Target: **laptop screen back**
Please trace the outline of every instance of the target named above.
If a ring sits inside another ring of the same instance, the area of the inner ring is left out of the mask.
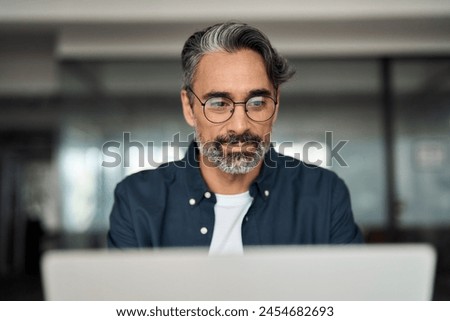
[[[432,296],[436,259],[435,250],[427,245],[364,245],[354,246],[263,247],[247,249],[245,256],[208,256],[207,251],[189,248],[152,251],[113,251],[99,250],[77,251],[53,251],[45,254],[42,265],[45,299],[50,300],[197,300],[204,301],[215,300],[285,300],[430,300]]]

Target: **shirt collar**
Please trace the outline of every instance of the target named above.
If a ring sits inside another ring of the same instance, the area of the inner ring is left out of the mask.
[[[199,157],[199,153],[197,145],[195,141],[192,141],[189,146],[185,156],[183,160],[186,166],[185,175],[185,183],[190,199],[194,199],[196,204],[198,203],[212,194],[209,190],[200,172]],[[274,186],[275,180],[275,171],[272,169],[276,168],[277,164],[276,160],[279,156],[271,144],[269,150],[264,156],[264,163],[259,174],[250,187],[250,194],[253,198],[258,193],[265,201],[269,196],[271,191],[271,187]]]

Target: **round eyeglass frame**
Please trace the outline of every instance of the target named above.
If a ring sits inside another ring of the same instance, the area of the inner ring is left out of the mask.
[[[203,113],[206,119],[210,122],[216,124],[224,123],[231,119],[234,114],[235,109],[237,104],[238,105],[244,105],[246,116],[253,121],[261,123],[270,120],[274,115],[278,104],[277,100],[270,96],[266,95],[261,95],[253,96],[246,100],[247,101],[237,102],[234,101],[230,98],[226,98],[229,99],[233,104],[233,108],[231,112],[229,117],[226,120],[218,122],[210,120],[207,116],[206,113],[205,107],[207,102],[211,99],[213,99],[217,97],[212,97],[203,102],[190,87],[187,87],[186,90],[191,92],[200,103],[202,105]],[[253,97],[263,97],[271,99],[275,104],[271,116],[265,120],[256,120],[249,116],[247,108],[247,104]]]

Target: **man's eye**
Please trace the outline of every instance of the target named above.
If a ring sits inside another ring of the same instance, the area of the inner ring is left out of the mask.
[[[226,105],[226,103],[221,101],[217,101],[219,102],[214,102],[209,105],[212,107],[217,107],[215,108],[225,107]]]
[[[226,108],[230,106],[230,102],[226,99],[218,98],[214,98],[207,101],[207,107],[212,108]]]
[[[249,100],[248,105],[250,107],[264,107],[266,104],[266,100],[263,98],[259,98],[253,98]]]
[[[260,106],[264,105],[264,101],[260,100],[261,101],[253,101],[252,104],[254,106]]]

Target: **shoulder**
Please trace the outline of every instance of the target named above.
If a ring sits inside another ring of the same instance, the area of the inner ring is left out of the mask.
[[[270,154],[273,161],[271,167],[275,167],[278,175],[280,175],[290,180],[299,180],[297,179],[305,180],[311,183],[313,182],[322,183],[326,182],[333,183],[337,183],[337,181],[341,180],[337,175],[337,174],[330,170],[316,165],[306,163],[293,157],[284,155],[274,151]]]
[[[183,167],[183,161],[177,161],[173,162],[165,163],[154,169],[143,170],[125,177],[122,181],[117,184],[117,190],[125,192],[132,192],[134,193],[142,191],[151,191],[160,190],[164,186],[170,186],[176,179],[179,172]]]
[[[277,153],[271,155],[273,159],[272,168],[267,169],[273,173],[268,176],[276,176],[273,180],[277,186],[286,186],[305,196],[313,197],[317,196],[327,200],[332,200],[337,194],[342,195],[348,194],[348,190],[346,185],[342,179],[334,172],[326,168],[315,165],[311,165],[297,159]]]

